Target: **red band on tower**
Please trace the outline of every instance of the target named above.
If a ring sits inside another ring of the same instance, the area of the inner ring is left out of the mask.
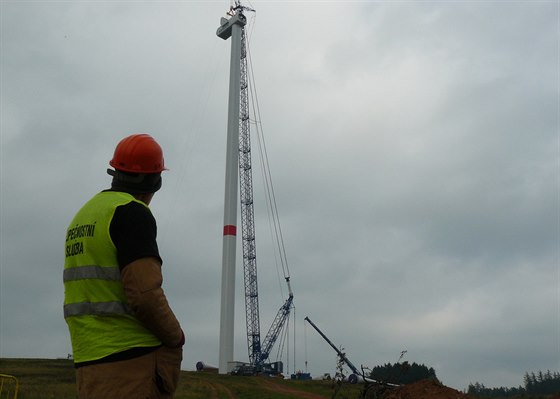
[[[224,226],[224,236],[230,235],[235,236],[236,236],[236,226],[234,225],[228,225]]]

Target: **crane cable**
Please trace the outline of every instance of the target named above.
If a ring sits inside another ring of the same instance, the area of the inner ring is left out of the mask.
[[[282,231],[279,220],[278,209],[275,192],[272,180],[268,155],[260,114],[260,109],[255,82],[254,71],[252,64],[252,58],[250,54],[249,45],[247,45],[247,56],[249,63],[249,81],[250,95],[253,100],[251,102],[253,109],[253,115],[255,115],[254,125],[256,129],[260,160],[264,184],[265,194],[271,227],[272,232],[276,239],[277,248],[284,279],[289,279],[290,274]]]

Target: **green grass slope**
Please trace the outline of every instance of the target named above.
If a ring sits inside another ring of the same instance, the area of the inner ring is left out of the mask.
[[[332,383],[325,381],[294,381],[268,377],[246,377],[223,375],[204,372],[190,372],[182,371],[180,383],[175,396],[176,399],[287,399],[292,398],[315,399],[327,399],[333,397],[334,389]],[[71,360],[61,359],[5,359],[0,359],[0,373],[15,376],[19,382],[19,392],[18,399],[76,399],[75,371]],[[356,386],[344,386],[337,395],[337,399],[347,399],[359,397],[360,388]],[[5,381],[1,398],[6,398],[6,391],[9,387],[9,381]]]

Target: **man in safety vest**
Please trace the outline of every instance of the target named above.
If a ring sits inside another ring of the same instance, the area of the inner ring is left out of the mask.
[[[114,168],[106,170],[113,178],[111,188],[97,194],[78,211],[67,229],[64,271],[63,275],[65,291],[64,316],[69,328],[76,371],[78,395],[80,399],[133,399],[172,398],[178,383],[185,337],[178,321],[170,308],[162,288],[161,260],[156,240],[156,222],[148,206],[154,194],[161,186],[161,172],[165,169],[161,146],[148,134],[134,134],[120,141],[109,164]]]

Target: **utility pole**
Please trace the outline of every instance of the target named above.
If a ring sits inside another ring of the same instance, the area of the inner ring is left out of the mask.
[[[230,81],[229,88],[226,165],[224,208],[223,248],[222,265],[221,298],[220,327],[219,374],[225,374],[229,372],[229,364],[233,361],[234,331],[235,287],[236,242],[237,226],[237,203],[239,143],[240,75],[241,41],[241,32],[246,23],[246,18],[242,12],[236,12],[230,19],[222,18],[220,26],[216,32],[217,36],[225,40],[231,37]]]

